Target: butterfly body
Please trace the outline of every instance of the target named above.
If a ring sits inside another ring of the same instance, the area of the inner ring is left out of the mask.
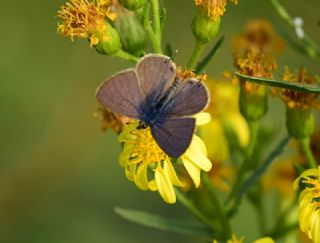
[[[209,99],[209,94],[204,84],[194,79],[182,80],[177,76],[175,66],[168,57],[154,54],[150,54],[142,58],[137,65],[136,69],[130,69],[119,73],[106,80],[97,90],[97,99],[106,107],[114,112],[136,119],[140,121],[137,129],[143,129],[149,126],[152,135],[160,147],[171,157],[177,158],[182,155],[190,144],[195,127],[195,118],[189,117],[203,110],[207,106]]]
[[[170,100],[171,102],[172,98],[179,87],[180,83],[181,85],[181,80],[177,77],[176,76],[175,80],[168,90],[161,98],[156,100],[157,101],[153,101],[154,97],[158,97],[155,95],[150,93],[150,97],[145,98],[147,102],[141,104],[140,111],[139,113],[141,114],[140,120],[144,122],[146,124],[151,127],[155,125],[161,121],[163,117],[167,117],[167,115],[171,113],[170,104]]]

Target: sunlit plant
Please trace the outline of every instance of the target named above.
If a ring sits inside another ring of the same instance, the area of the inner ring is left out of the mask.
[[[269,0],[275,11],[291,29],[294,38],[289,38],[285,30],[278,34],[267,20],[252,20],[234,37],[231,50],[235,69],[234,73],[227,72],[223,80],[218,81],[208,76],[205,71],[224,41],[224,37],[219,35],[223,16],[227,8],[228,0],[194,0],[195,15],[188,20],[196,44],[187,63],[176,63],[170,43],[165,46],[162,40],[167,17],[164,1],[151,0],[69,0],[58,12],[58,33],[71,39],[84,38],[90,47],[99,53],[132,62],[131,68],[114,74],[98,87],[96,96],[100,106],[95,114],[101,123],[102,130],[113,129],[118,135],[118,142],[122,149],[119,155],[119,163],[124,169],[124,175],[140,189],[158,192],[162,200],[169,204],[180,203],[198,222],[190,223],[182,219],[176,220],[131,209],[115,208],[115,212],[127,220],[150,227],[186,234],[198,235],[208,242],[244,242],[246,237],[231,226],[245,196],[256,209],[261,237],[255,243],[273,242],[295,232],[298,240],[298,228],[313,242],[320,243],[320,191],[318,146],[313,145],[318,142],[319,129],[314,117],[319,107],[319,77],[309,74],[305,67],[294,71],[287,66],[279,78],[274,74],[278,68],[277,57],[285,52],[286,44],[305,56],[320,62],[320,47],[304,32],[302,18],[293,18],[277,0]],[[284,102],[286,109],[286,122],[282,128],[288,135],[279,139],[279,128],[264,125],[262,120],[268,112],[269,97],[278,97]],[[278,210],[271,227],[266,223],[264,198],[270,187],[278,192],[276,200],[282,205],[291,205]],[[288,155],[286,147],[292,139],[296,154]],[[298,208],[299,213],[294,219],[287,217]],[[233,5],[242,4],[233,0]]]

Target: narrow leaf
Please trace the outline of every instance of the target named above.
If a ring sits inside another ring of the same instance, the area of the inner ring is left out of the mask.
[[[223,43],[225,38],[226,37],[222,36],[213,47],[206,57],[200,62],[196,68],[196,74],[198,74],[202,72],[203,70],[208,64],[214,56],[218,50],[219,50]]]
[[[306,84],[291,82],[286,81],[269,79],[249,76],[238,73],[234,73],[240,78],[250,82],[255,83],[262,84],[275,87],[288,89],[302,92],[319,93],[320,93],[320,86],[318,85],[314,85]]]
[[[252,172],[251,176],[245,181],[240,189],[237,197],[240,198],[251,188],[251,186],[255,184],[268,168],[271,164],[283,151],[289,142],[290,141],[290,137],[285,137],[280,143],[270,154],[262,164],[256,170]]]
[[[210,233],[209,233],[208,229],[200,225],[184,221],[179,220],[171,219],[141,211],[136,210],[132,210],[120,208],[118,207],[114,209],[116,213],[125,219],[132,222],[149,227],[161,230],[164,230],[183,234],[192,235],[197,235],[201,236],[210,237]]]

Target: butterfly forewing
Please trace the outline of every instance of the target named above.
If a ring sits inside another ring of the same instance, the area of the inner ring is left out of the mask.
[[[151,132],[156,141],[161,149],[171,157],[176,158],[180,157],[186,150],[190,145],[193,134],[195,127],[195,118],[180,118],[178,119],[163,119],[157,124],[151,127]]]
[[[139,83],[142,95],[149,102],[155,103],[159,101],[170,87],[172,84],[176,74],[176,70],[175,66],[170,59],[171,58],[161,55],[152,54],[148,55],[141,59],[136,68],[139,80]]]
[[[209,100],[209,93],[206,86],[201,82],[196,80],[190,79],[182,82],[178,90],[167,105],[164,110],[163,114],[170,118],[193,115],[200,112],[206,108],[208,104]]]
[[[142,97],[139,86],[138,81],[137,75],[134,69],[130,69],[119,73],[113,76],[107,80],[97,89],[96,96],[100,103],[114,112],[122,114],[132,118],[140,119],[138,111],[140,105],[142,101]]]

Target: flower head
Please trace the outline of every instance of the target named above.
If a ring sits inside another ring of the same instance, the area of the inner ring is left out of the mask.
[[[276,89],[274,92],[278,94],[283,101],[287,104],[288,108],[293,108],[301,110],[307,110],[311,108],[320,108],[320,104],[318,101],[319,94],[315,93],[301,92],[285,89]],[[308,74],[307,70],[304,68],[300,68],[295,76],[287,66],[281,78],[286,81],[299,83],[304,84],[317,84],[318,80],[314,77]]]
[[[123,143],[123,150],[120,155],[119,159],[120,165],[124,167],[126,175],[129,180],[134,181],[138,188],[145,190],[158,191],[166,203],[175,203],[176,198],[173,186],[183,187],[184,185],[179,179],[175,169],[176,168],[183,166],[192,179],[195,185],[199,187],[200,181],[200,174],[201,170],[205,171],[209,171],[212,166],[210,161],[206,155],[206,148],[204,143],[198,136],[194,135],[190,145],[186,152],[181,156],[181,160],[179,159],[174,162],[158,145],[152,136],[149,128],[143,129],[137,129],[138,123],[134,123],[127,126],[119,136],[119,142]]]
[[[129,118],[122,115],[121,115],[114,113],[107,109],[101,106],[98,109],[94,114],[94,118],[95,117],[100,121],[101,125],[101,130],[104,131],[105,131],[110,128],[114,130],[118,134],[122,132],[126,124],[131,122],[133,120]]]
[[[252,242],[255,243],[273,243],[275,242],[272,238],[268,237],[262,237],[264,238],[260,238]],[[228,240],[227,239],[227,243],[243,243],[244,241],[244,237],[242,237],[239,239],[238,240],[235,234],[232,234],[232,238]],[[217,243],[217,241],[215,240],[213,240],[213,243]]]
[[[107,34],[107,28],[109,27],[105,21],[106,17],[112,20],[115,18],[115,14],[111,12],[111,0],[71,0],[59,9],[58,13],[58,17],[64,21],[58,24],[58,33],[70,37],[73,42],[74,37],[85,38],[89,38],[91,46],[96,45],[102,40],[104,41],[108,41],[109,37]]]
[[[297,178],[294,184],[294,188],[297,189],[299,188],[302,189],[299,199],[299,219],[300,227],[301,231],[305,232],[308,236],[315,243],[320,243],[320,235],[319,231],[320,227],[320,200],[319,202],[320,196],[320,168],[316,169],[309,169],[303,172],[301,176]]]
[[[195,5],[200,7],[202,11],[204,11],[207,15],[209,17],[214,20],[223,15],[226,9],[225,10],[227,0],[195,0]],[[230,0],[235,4],[239,3],[238,2],[238,0]]]
[[[263,20],[255,20],[257,21],[252,21],[247,24],[244,31],[239,36],[235,38],[233,43],[234,55],[234,64],[241,74],[250,76],[271,78],[277,67],[275,59],[276,54],[278,54],[282,48],[282,41],[277,36],[269,23]],[[247,120],[257,120],[262,118],[266,114],[268,107],[268,93],[266,87],[263,85],[254,84],[242,79],[240,81],[241,92],[239,101],[240,105],[240,111]]]
[[[233,42],[234,62],[237,69],[243,74],[251,76],[260,77],[264,77],[271,78],[273,71],[275,71],[277,67],[277,64],[275,60],[275,56],[280,53],[283,48],[283,41],[277,36],[269,22],[262,20],[256,20],[247,23],[243,32],[239,36],[235,38]],[[241,85],[245,85],[246,91],[254,91],[260,88],[261,85],[254,84],[246,82]]]

